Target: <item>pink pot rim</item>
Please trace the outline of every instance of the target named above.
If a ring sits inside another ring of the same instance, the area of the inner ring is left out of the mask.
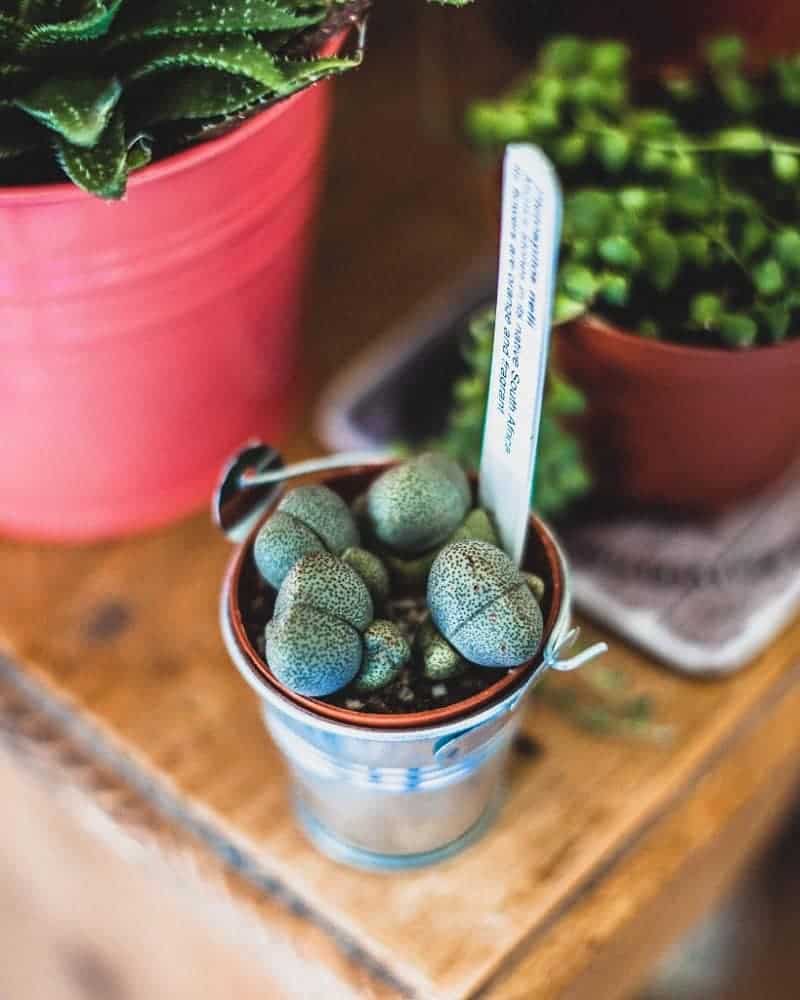
[[[673,362],[682,362],[688,365],[705,364],[728,368],[741,366],[744,358],[750,366],[755,358],[760,358],[765,363],[769,357],[770,362],[791,356],[793,361],[800,363],[800,336],[780,343],[739,350],[676,344],[642,337],[605,319],[601,315],[590,312],[561,325],[565,333],[571,326],[586,326],[594,333],[600,334],[613,345],[634,355],[637,361],[666,360]]]
[[[251,117],[218,138],[206,140],[142,168],[131,175],[128,181],[128,192],[146,184],[157,181],[200,164],[208,160],[225,154],[272,124],[284,114],[310,90],[320,84],[316,83],[276,103]],[[68,181],[49,184],[21,186],[0,186],[0,207],[25,203],[39,203],[66,202],[84,199],[94,202],[97,198]],[[343,45],[349,29],[345,29],[326,42],[320,49],[320,56],[335,54]]]

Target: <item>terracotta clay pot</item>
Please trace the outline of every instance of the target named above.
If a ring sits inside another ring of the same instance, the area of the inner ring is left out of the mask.
[[[133,174],[125,200],[109,204],[68,184],[0,189],[0,505],[0,531],[68,541],[123,534],[160,524],[206,503],[223,459],[244,439],[257,433],[281,441],[297,396],[296,371],[301,296],[321,175],[323,147],[330,108],[330,87],[326,82],[278,103],[222,137],[190,148]],[[341,35],[322,50],[331,53],[344,42]]]
[[[778,478],[800,454],[800,339],[774,346],[740,351],[687,347],[641,338],[611,326],[592,316],[561,327],[555,339],[558,366],[565,376],[587,395],[587,414],[578,424],[599,493],[618,502],[661,506],[693,512],[714,513],[756,493]]]
[[[245,627],[241,609],[247,602],[247,597],[258,585],[258,576],[252,556],[252,545],[259,528],[272,513],[280,500],[278,495],[267,509],[248,541],[238,550],[231,567],[228,594],[228,613],[237,644],[259,676],[291,702],[309,711],[338,722],[381,729],[414,728],[437,725],[462,716],[475,713],[512,691],[542,662],[541,651],[545,646],[561,614],[564,597],[564,583],[562,561],[552,535],[540,519],[533,515],[524,568],[539,575],[546,583],[546,592],[542,607],[545,623],[540,651],[533,660],[509,671],[498,671],[498,680],[481,692],[467,699],[436,710],[398,715],[374,714],[344,709],[320,699],[298,695],[277,680],[257,651]],[[325,484],[350,502],[365,490],[371,481],[387,468],[388,464],[339,472],[325,479]]]

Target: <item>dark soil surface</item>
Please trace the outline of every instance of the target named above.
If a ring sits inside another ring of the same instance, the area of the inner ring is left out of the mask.
[[[420,712],[445,707],[474,696],[499,681],[508,671],[504,669],[485,668],[470,664],[460,675],[444,680],[432,681],[425,677],[416,658],[412,659],[395,680],[380,691],[367,693],[354,690],[352,685],[322,700],[337,707],[374,714],[400,714]],[[242,614],[246,632],[251,643],[265,662],[265,626],[272,616],[275,592],[259,578],[254,569],[245,575],[246,585],[242,587]],[[416,631],[427,615],[424,597],[391,600],[380,616],[398,623],[412,646]]]

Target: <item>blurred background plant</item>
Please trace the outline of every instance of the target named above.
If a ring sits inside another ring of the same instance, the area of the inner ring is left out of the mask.
[[[564,419],[584,411],[583,396],[559,376],[551,366],[542,418],[533,499],[535,509],[544,516],[553,516],[564,511],[569,504],[587,491],[590,483],[578,440],[564,426]],[[441,445],[467,466],[475,467],[479,461],[485,416],[494,328],[494,308],[489,308],[473,316],[463,354],[469,370],[455,383],[452,407]]]
[[[719,38],[708,47],[705,70],[695,78],[674,75],[658,81],[635,81],[631,76],[629,47],[618,41],[593,42],[565,35],[544,46],[534,70],[500,100],[476,102],[467,113],[467,131],[475,144],[494,153],[513,140],[538,143],[556,163],[566,195],[556,320],[561,323],[592,309],[620,327],[645,336],[710,347],[742,348],[779,342],[798,329],[800,258],[800,229],[795,225],[800,189],[800,56],[773,59],[766,70],[754,76],[746,72],[746,46],[736,37]]]

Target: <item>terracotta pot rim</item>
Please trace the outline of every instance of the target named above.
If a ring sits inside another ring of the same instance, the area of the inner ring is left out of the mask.
[[[641,357],[658,355],[676,361],[683,361],[689,364],[706,363],[718,365],[734,366],[740,364],[742,359],[747,359],[751,364],[754,357],[773,358],[777,355],[796,355],[800,361],[800,337],[787,340],[781,343],[740,350],[677,344],[643,337],[608,320],[600,314],[591,311],[562,325],[566,328],[577,325],[583,325],[602,335],[617,346],[635,350]]]
[[[537,654],[528,662],[510,670],[483,691],[443,708],[411,713],[379,714],[343,709],[320,700],[297,694],[278,681],[248,639],[238,604],[239,583],[243,566],[257,532],[274,510],[280,499],[279,494],[265,511],[246,540],[237,550],[229,575],[227,611],[235,640],[255,675],[289,701],[313,715],[320,716],[327,720],[365,729],[396,730],[431,728],[474,714],[502,697],[510,694],[542,663],[542,652],[557,623],[564,599],[565,582],[557,547],[548,529],[537,515],[531,514],[530,525],[544,549],[550,569],[551,602]],[[372,466],[354,466],[325,477],[315,477],[316,481],[331,485],[337,481],[367,474],[374,477],[397,463],[392,461]]]
[[[290,109],[310,88],[305,88],[257,113],[221,136],[192,145],[187,149],[172,154],[136,171],[129,177],[127,185],[128,191],[198,165],[209,159],[223,155],[273,123]],[[11,186],[0,186],[0,207],[22,203],[60,203],[83,199],[97,201],[97,196],[90,194],[68,181],[47,184]],[[340,49],[350,29],[346,28],[325,43],[319,50],[320,56],[332,55]]]

